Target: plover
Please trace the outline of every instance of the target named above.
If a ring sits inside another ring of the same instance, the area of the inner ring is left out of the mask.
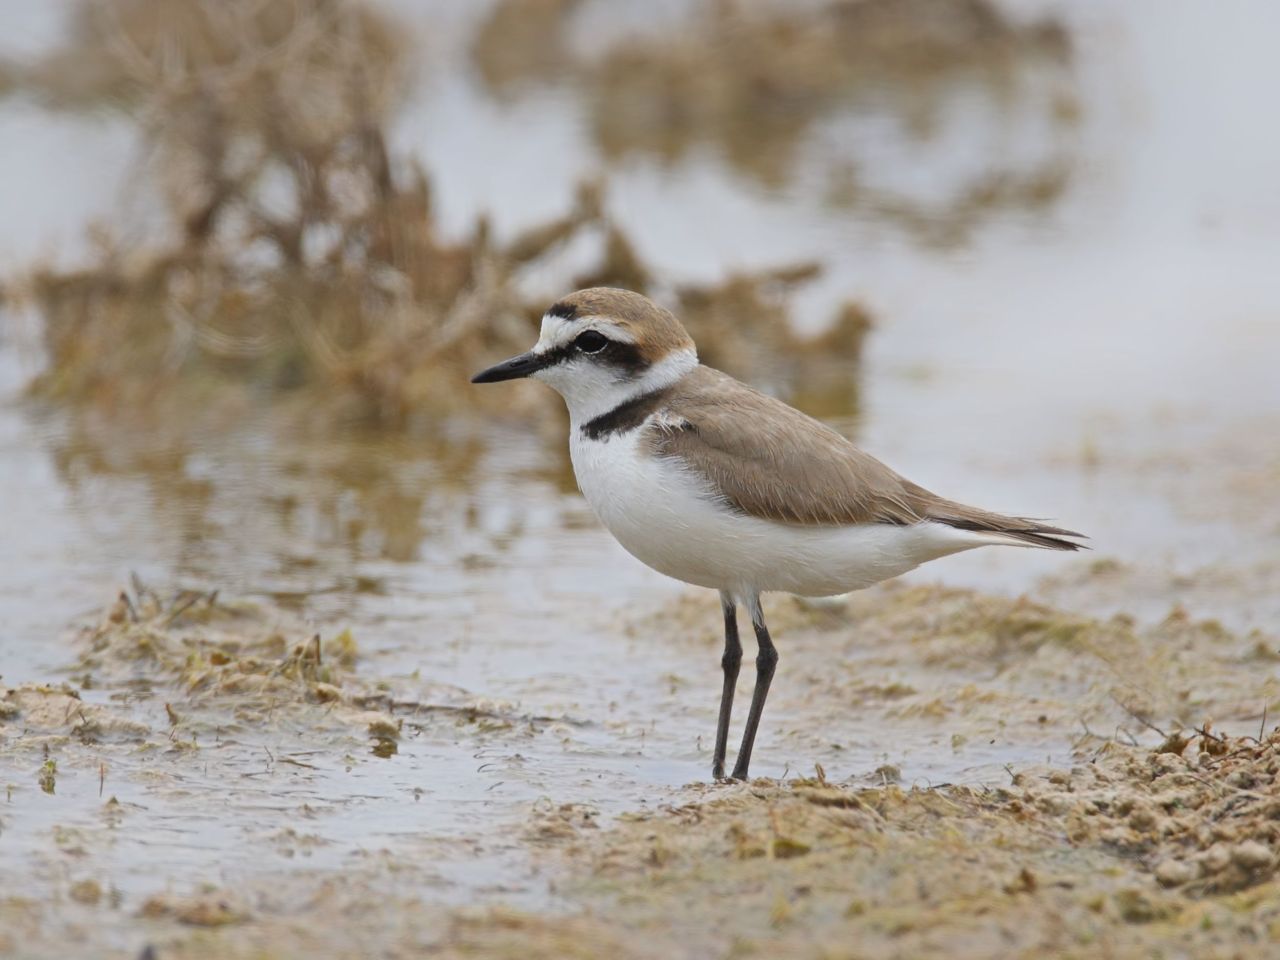
[[[678,580],[719,591],[724,617],[723,681],[712,769],[714,778],[723,779],[731,710],[742,654],[735,614],[740,603],[749,611],[758,645],[755,687],[732,779],[746,779],[758,726],[778,658],[761,606],[761,593],[779,591],[805,596],[830,596],[864,588],[907,572],[927,561],[990,544],[1076,551],[1083,535],[1027,518],[1004,516],[945,499],[904,478],[814,418],[699,362],[695,344],[674,315],[641,295],[621,289],[590,288],[566,296],[545,311],[537,344],[528,352],[484,370],[471,380],[479,384],[533,376],[564,396],[570,417],[570,452],[577,483],[598,518],[627,551],[652,568]]]

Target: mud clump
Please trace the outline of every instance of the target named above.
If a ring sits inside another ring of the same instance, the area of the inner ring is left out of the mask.
[[[345,632],[329,643],[330,657],[319,634],[302,639],[302,626],[273,611],[267,611],[252,603],[223,600],[216,591],[179,590],[167,595],[135,583],[133,595],[123,590],[98,626],[85,630],[76,670],[82,681],[94,686],[110,686],[140,679],[173,683],[186,697],[177,708],[170,701],[163,704],[170,726],[178,727],[188,718],[184,711],[200,702],[238,696],[286,701],[325,703],[344,700],[343,686],[351,679],[354,640]]]
[[[815,778],[702,788],[692,803],[630,818],[607,831],[581,830],[558,833],[565,855],[579,868],[571,893],[596,913],[664,943],[679,956],[716,954],[730,938],[742,949],[774,956],[842,956],[840,944],[858,943],[857,957],[979,957],[1016,954],[1146,956],[1159,945],[1199,955],[1234,944],[1256,943],[1258,958],[1280,915],[1276,883],[1278,730],[1262,740],[1245,738],[1197,737],[1195,759],[1111,743],[1092,762],[1077,768],[1020,774],[1013,788],[862,788]],[[1199,759],[1224,747],[1220,762]],[[1245,779],[1262,789],[1242,789]]]
[[[148,725],[118,715],[107,707],[84,702],[77,691],[69,685],[55,686],[29,683],[4,690],[0,698],[0,735],[6,732],[21,736],[29,744],[38,739],[43,743],[75,738],[85,741],[140,739],[151,732]],[[52,782],[54,769],[48,775]]]
[[[1103,778],[1095,769],[1092,784],[1081,784],[1077,772],[1059,782],[1072,796],[1067,811],[1073,841],[1101,843],[1129,856],[1138,856],[1164,888],[1179,888],[1192,895],[1232,893],[1271,881],[1275,877],[1280,839],[1280,788],[1276,787],[1280,764],[1280,734],[1274,732],[1265,739],[1220,736],[1204,729],[1188,739],[1187,755],[1164,748],[1147,755],[1128,754],[1121,759],[1123,777]],[[1060,806],[1058,802],[1031,789],[1025,798],[1038,805]]]
[[[438,955],[453,960],[468,958],[536,958],[540,960],[593,960],[600,957],[627,957],[636,955],[626,936],[593,918],[542,917],[514,910],[470,911],[452,919]]]
[[[133,592],[123,591],[98,625],[84,630],[73,674],[88,689],[140,688],[160,700],[170,744],[196,747],[199,737],[214,734],[225,724],[287,723],[338,732],[345,738],[367,738],[375,755],[391,756],[408,725],[417,730],[437,721],[450,725],[490,721],[510,728],[533,719],[504,711],[504,704],[480,703],[453,688],[440,688],[434,700],[421,697],[432,685],[361,678],[357,673],[359,643],[348,629],[327,639],[312,633],[286,611],[246,601],[225,600],[215,591],[179,590],[164,594],[135,581]],[[11,690],[0,700],[29,724],[37,720],[91,737],[109,729],[147,734],[148,725],[106,720],[103,708],[85,708],[72,687],[47,692],[42,686]]]
[[[166,895],[157,895],[148,899],[139,910],[139,916],[150,919],[169,918],[190,926],[214,928],[242,922],[250,918],[248,912],[234,902],[233,898],[214,890],[200,895],[188,897],[177,897]]]

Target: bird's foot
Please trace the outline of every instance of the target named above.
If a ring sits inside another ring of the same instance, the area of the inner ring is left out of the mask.
[[[741,775],[737,769],[731,774],[726,776],[723,764],[713,766],[712,774],[713,782],[720,784],[729,784],[739,782],[746,779],[745,775]]]

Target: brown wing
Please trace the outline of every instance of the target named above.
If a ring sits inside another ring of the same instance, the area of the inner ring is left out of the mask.
[[[667,413],[652,429],[651,440],[655,455],[680,459],[710,482],[734,508],[750,516],[796,524],[911,523],[924,518],[915,508],[909,482],[820,422],[711,368],[699,367],[682,380],[667,399]]]
[[[754,517],[801,525],[906,524],[932,519],[962,529],[999,533],[1042,546],[1073,550],[1078,546],[1055,537],[1080,535],[1022,518],[1006,517],[945,500],[901,476],[820,422],[711,368],[699,367],[676,385],[666,398],[667,412],[648,429],[654,455],[680,459],[709,482],[735,510]]]

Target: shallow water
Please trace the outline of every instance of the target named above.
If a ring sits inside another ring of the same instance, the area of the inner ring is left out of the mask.
[[[814,326],[842,296],[863,299],[879,319],[860,378],[861,409],[837,423],[905,474],[953,498],[1056,519],[1095,538],[1088,558],[996,550],[941,561],[911,577],[1060,600],[1087,614],[1125,610],[1156,621],[1177,601],[1233,627],[1277,628],[1280,600],[1274,589],[1280,472],[1280,275],[1273,266],[1280,239],[1280,129],[1252,109],[1280,77],[1261,18],[1280,20],[1280,10],[1254,5],[1247,19],[1195,4],[1055,4],[1074,36],[1073,84],[1079,118],[1069,130],[1047,130],[1034,110],[958,96],[942,103],[938,133],[916,141],[891,112],[855,111],[816,127],[785,186],[765,186],[729,171],[712,150],[694,150],[672,165],[631,154],[610,169],[609,204],[647,257],[676,281],[712,277],[724,269],[817,257],[829,265],[823,281],[800,298],[800,322]],[[27,324],[8,314],[0,349],[0,486],[7,551],[0,591],[0,673],[7,684],[55,679],[71,660],[70,627],[108,603],[134,570],[149,582],[205,585],[286,605],[328,636],[349,625],[361,644],[360,675],[440,687],[573,724],[516,736],[441,733],[403,740],[396,756],[347,764],[307,731],[252,730],[206,773],[185,768],[157,781],[125,753],[112,758],[108,787],[140,826],[95,852],[94,868],[128,896],[289,868],[291,843],[263,857],[261,843],[307,809],[311,867],[337,866],[371,849],[456,842],[437,853],[441,896],[466,901],[476,890],[500,888],[505,898],[547,895],[522,858],[516,829],[535,800],[587,803],[607,813],[672,800],[680,784],[705,778],[719,681],[714,613],[701,638],[652,636],[647,619],[683,589],[643,569],[602,533],[566,480],[558,436],[477,423],[445,430],[429,443],[383,438],[283,442],[268,412],[222,435],[193,437],[182,449],[116,441],[15,400],[37,363]],[[482,208],[507,232],[562,209],[577,177],[598,163],[577,93],[552,87],[515,107],[494,102],[461,62],[473,15],[409,10],[436,57],[395,137],[426,160],[445,223],[461,232]],[[832,709],[818,733],[803,689],[788,685],[786,638],[754,772],[770,776],[823,764],[832,778],[863,777],[889,762],[910,782],[990,779],[1005,765],[1067,757],[1072,731],[1013,734],[958,752],[929,721],[903,722],[882,752],[822,745],[884,743],[875,713]],[[117,127],[104,121],[49,120],[28,105],[0,101],[0,139],[25,145],[4,153],[5,182],[24,184],[16,214],[0,221],[0,264],[21,264],[44,252],[74,262],[85,217],[113,210],[132,156]],[[880,191],[930,204],[965,185],[977,157],[1058,157],[1070,171],[1062,194],[1045,208],[983,210],[954,243],[927,242],[884,215],[884,205],[828,206],[822,182],[834,159],[854,157],[874,171]],[[97,765],[66,765],[52,797],[36,790],[34,769],[0,771],[17,788],[0,816],[0,844],[42,866],[50,832],[101,825]],[[1083,575],[1098,557],[1141,572],[1110,591]],[[34,14],[15,5],[0,10],[16,37]],[[269,756],[305,756],[317,769],[282,766]],[[555,277],[532,278],[552,297]]]

